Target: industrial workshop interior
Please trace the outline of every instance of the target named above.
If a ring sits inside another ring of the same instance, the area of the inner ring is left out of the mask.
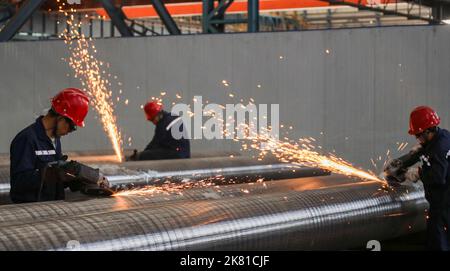
[[[450,0],[27,0],[0,0],[0,107],[2,128],[0,134],[0,257],[4,251],[152,251],[147,254],[172,251],[174,271],[189,267],[208,269],[241,267],[276,268],[278,251],[293,261],[303,251],[355,251],[371,254],[375,251],[448,251],[450,247],[449,219],[450,213]]]

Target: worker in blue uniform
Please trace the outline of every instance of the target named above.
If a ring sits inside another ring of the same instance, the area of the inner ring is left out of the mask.
[[[85,118],[88,112],[89,100],[83,91],[73,88],[67,88],[58,93],[52,100],[52,107],[45,116],[38,117],[35,122],[24,129],[17,134],[12,141],[10,147],[10,181],[11,185],[10,194],[11,200],[15,203],[23,203],[40,201],[61,200],[65,198],[65,188],[69,187],[75,190],[76,184],[69,182],[63,182],[64,178],[57,173],[53,168],[48,167],[49,164],[64,159],[61,148],[60,137],[64,136],[71,132],[75,131],[78,126],[83,127]]]
[[[143,160],[179,159],[184,158],[190,158],[190,143],[186,136],[183,123],[181,117],[172,115],[172,114],[163,110],[161,102],[152,101],[145,104],[144,109],[147,120],[151,122],[156,126],[154,135],[151,141],[142,152],[134,151],[133,155],[132,155],[126,159],[130,161]]]
[[[425,106],[419,106],[412,111],[410,115],[409,134],[414,135],[420,143],[420,147],[411,155],[412,159],[406,164],[410,165],[420,161],[422,166],[414,168],[411,167],[405,172],[403,180],[407,180],[416,181],[420,179],[423,183],[425,192],[425,197],[429,204],[427,220],[427,246],[429,250],[435,250],[448,251],[450,247],[449,223],[450,219],[450,131],[439,127],[440,119],[436,112],[432,108]]]

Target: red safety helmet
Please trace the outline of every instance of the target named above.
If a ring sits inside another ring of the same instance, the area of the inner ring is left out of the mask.
[[[54,97],[51,102],[53,110],[60,115],[68,118],[73,121],[76,126],[84,127],[84,120],[88,112],[89,104],[89,99],[85,93],[79,89],[75,88],[66,88],[61,91]]]
[[[147,118],[147,120],[151,121],[156,117],[158,113],[162,111],[162,105],[160,102],[152,101],[150,102],[149,102],[144,106],[144,110]]]
[[[410,117],[409,129],[408,133],[412,135],[416,135],[424,131],[429,128],[437,126],[440,124],[440,119],[436,112],[431,108],[427,106],[418,106],[411,112]]]

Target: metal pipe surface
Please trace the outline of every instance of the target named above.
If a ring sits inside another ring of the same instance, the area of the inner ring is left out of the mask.
[[[68,250],[67,244],[79,243],[78,249],[85,250],[286,250],[297,249],[301,250],[344,249],[365,246],[367,241],[389,239],[424,229],[425,223],[424,210],[427,206],[421,186],[402,186],[393,191],[382,190],[379,182],[365,182],[353,184],[340,185],[311,190],[301,191],[292,190],[242,196],[189,201],[177,201],[117,211],[70,216],[36,222],[0,227],[0,250]],[[222,187],[223,191],[232,190],[234,185]]]

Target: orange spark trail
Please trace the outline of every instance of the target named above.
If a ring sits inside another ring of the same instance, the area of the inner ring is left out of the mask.
[[[114,104],[112,100],[112,92],[108,90],[109,81],[101,76],[104,72],[101,67],[104,64],[96,58],[96,50],[90,39],[89,40],[81,33],[77,30],[81,27],[82,22],[74,23],[74,8],[70,13],[62,11],[62,6],[59,11],[66,15],[67,23],[70,27],[63,32],[61,36],[65,39],[65,43],[69,46],[70,55],[68,63],[75,73],[75,77],[80,79],[81,82],[91,99],[91,104],[95,109],[99,115],[104,130],[108,136],[118,160],[121,163],[123,155],[121,135],[117,126],[117,121],[114,112]]]
[[[127,196],[149,196],[160,194],[173,194],[173,193],[177,194],[182,195],[182,191],[186,189],[197,188],[203,188],[212,187],[219,188],[219,185],[214,184],[213,180],[223,180],[223,176],[218,175],[217,176],[202,180],[198,180],[194,181],[192,180],[186,180],[180,183],[174,182],[168,182],[161,185],[149,185],[144,187],[127,190],[120,191],[113,194],[112,196],[116,197]]]
[[[343,159],[331,154],[327,156],[314,151],[315,146],[310,143],[306,145],[304,140],[299,142],[283,141],[266,135],[270,133],[260,133],[255,136],[247,138],[252,141],[251,148],[260,151],[259,156],[263,157],[269,152],[276,156],[280,161],[287,162],[303,166],[316,167],[330,171],[334,173],[342,174],[348,176],[385,183],[386,182],[375,175],[355,167],[351,164]],[[310,142],[316,140],[306,140]]]

